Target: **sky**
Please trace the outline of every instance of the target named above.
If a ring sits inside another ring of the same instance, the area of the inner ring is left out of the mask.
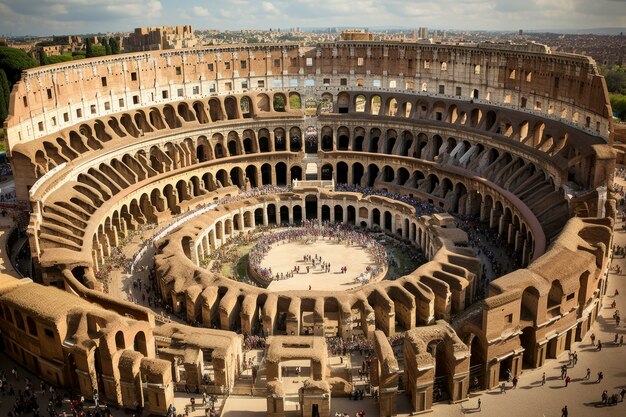
[[[240,0],[0,0],[0,36],[75,34],[132,31],[135,27],[190,24],[195,29],[216,29],[220,30],[325,27],[416,28],[422,26],[435,29],[478,30],[557,30],[615,27],[626,27],[626,0]]]

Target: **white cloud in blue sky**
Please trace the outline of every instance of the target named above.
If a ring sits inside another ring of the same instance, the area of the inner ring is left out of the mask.
[[[0,0],[0,35],[39,35],[128,31],[141,26],[190,24],[197,29],[257,29],[303,27],[398,27],[413,28],[421,26],[442,29],[500,30],[533,29],[572,29],[606,27],[626,27],[626,0],[368,0],[232,0],[226,1],[204,0]]]

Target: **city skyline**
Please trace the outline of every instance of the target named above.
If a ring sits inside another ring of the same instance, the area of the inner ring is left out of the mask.
[[[383,4],[369,0],[359,1],[359,8],[349,1],[274,0],[188,1],[160,0],[57,0],[0,0],[0,31],[2,35],[15,36],[27,35],[40,36],[81,33],[125,32],[141,26],[176,25],[190,24],[197,29],[216,29],[220,30],[329,27],[414,28],[425,26],[433,29],[511,31],[522,29],[527,31],[546,30],[574,31],[592,28],[626,28],[626,0],[600,0],[593,2],[578,0],[517,0],[415,1],[386,0]]]

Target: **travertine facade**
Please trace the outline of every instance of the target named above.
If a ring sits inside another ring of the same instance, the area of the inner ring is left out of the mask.
[[[313,47],[296,45],[247,45],[140,53],[80,61],[28,70],[11,94],[11,114],[6,124],[18,199],[31,202],[30,245],[38,280],[74,291],[83,299],[85,328],[72,329],[91,346],[108,343],[103,328],[143,328],[146,348],[137,354],[124,350],[134,335],[104,361],[104,395],[122,405],[136,398],[131,382],[146,373],[164,387],[146,402],[157,412],[172,395],[169,383],[177,380],[176,370],[153,357],[157,344],[161,358],[184,362],[186,379],[200,385],[203,349],[213,350],[214,392],[227,392],[239,372],[241,346],[234,330],[275,336],[304,334],[303,313],[313,317],[313,335],[349,337],[361,334],[373,340],[376,351],[376,379],[381,385],[381,415],[394,415],[396,370],[386,337],[406,330],[404,382],[417,411],[429,410],[434,390],[460,402],[475,376],[483,387],[494,387],[507,367],[517,375],[524,366],[541,366],[587,332],[597,313],[612,236],[615,201],[611,192],[614,160],[609,102],[604,81],[588,57],[553,54],[540,45],[444,45],[359,41],[340,41]],[[274,293],[205,271],[199,261],[231,237],[262,225],[294,223],[307,217],[378,228],[423,250],[429,262],[399,280],[374,283],[338,294],[320,291]],[[174,216],[238,193],[240,188],[287,184],[306,177],[386,190],[423,199],[450,212],[479,218],[503,237],[524,268],[490,282],[486,300],[476,300],[482,266],[450,215],[416,216],[413,208],[394,199],[306,187],[221,205],[191,219],[159,242],[156,264],[162,294],[174,310],[210,329],[155,324],[152,313],[101,294],[95,274],[124,236],[144,223],[163,224]],[[319,377],[304,388],[301,400],[323,399],[317,410],[329,413],[330,396],[346,383]],[[80,387],[86,393],[101,382],[88,378],[95,365],[84,352],[84,375],[58,369],[62,384]],[[279,374],[268,385],[268,414],[284,415]],[[11,295],[10,288],[2,290],[1,303],[29,314],[30,302]],[[5,345],[26,336],[5,312]],[[64,351],[69,332],[55,326],[52,350]],[[74,312],[54,310],[60,321],[79,324]],[[102,307],[107,310],[99,330],[88,325]],[[26,365],[34,368],[48,357],[44,350]],[[442,341],[445,348],[430,349],[431,340]],[[119,391],[106,385],[115,380],[123,382]],[[176,342],[190,340],[185,350]],[[43,292],[53,289],[27,284]],[[122,317],[131,310],[134,321]]]

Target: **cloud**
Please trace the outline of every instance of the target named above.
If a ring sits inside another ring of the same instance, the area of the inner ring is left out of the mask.
[[[196,16],[206,17],[210,15],[209,11],[207,8],[199,6],[194,6],[192,9],[193,14]]]
[[[268,13],[278,13],[278,9],[270,2],[264,1],[262,3],[262,10]]]
[[[429,27],[434,29],[491,30],[573,29],[595,27],[626,27],[625,0],[380,0],[359,0],[358,4],[352,0],[214,0],[0,0],[0,33],[40,35],[118,31],[128,31],[140,26],[192,24],[197,29],[209,28],[226,30],[243,29],[263,29],[279,27],[368,27],[372,29],[383,27],[403,28]]]

